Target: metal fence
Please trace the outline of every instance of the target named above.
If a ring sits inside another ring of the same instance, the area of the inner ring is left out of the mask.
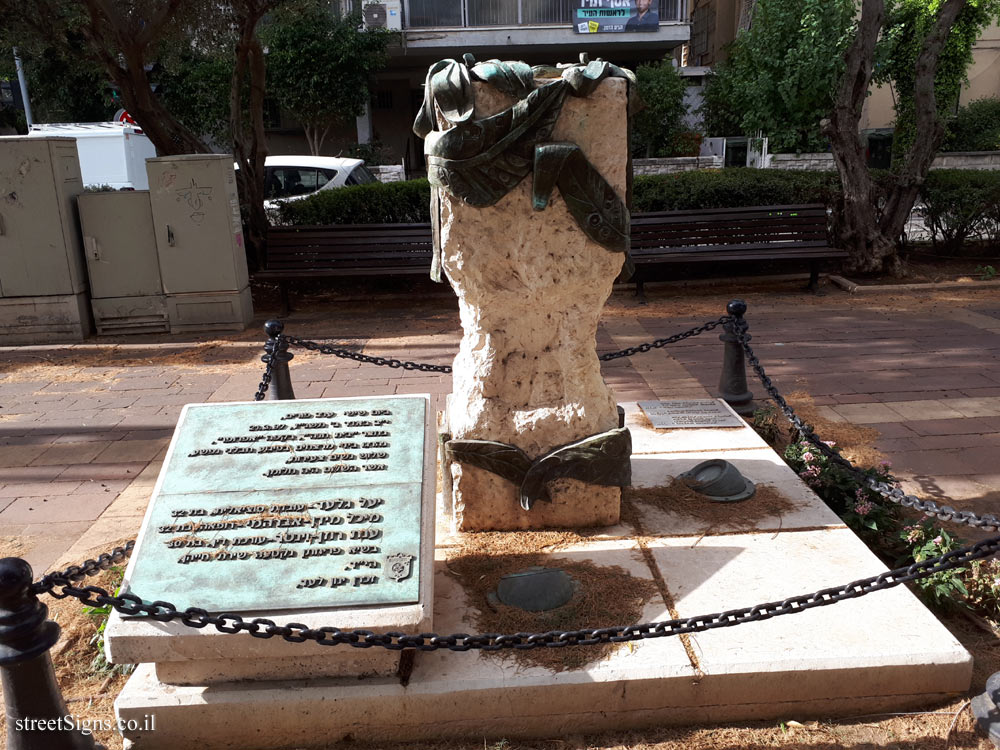
[[[579,0],[406,0],[404,20],[406,28],[451,27],[458,28],[492,26],[547,25],[572,25]],[[658,0],[659,17],[661,22],[677,22],[686,20],[683,13],[681,0]]]

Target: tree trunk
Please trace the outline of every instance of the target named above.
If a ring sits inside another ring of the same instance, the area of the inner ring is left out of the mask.
[[[230,120],[233,137],[234,157],[239,165],[238,180],[242,198],[247,211],[245,231],[249,262],[252,269],[261,268],[264,262],[268,222],[263,203],[265,195],[265,160],[267,153],[263,115],[266,70],[263,50],[256,33],[257,23],[270,7],[270,3],[248,0],[235,5],[238,22],[235,62],[230,94]],[[244,84],[249,86],[249,107],[244,108]]]
[[[846,69],[837,91],[833,113],[823,124],[823,132],[830,138],[832,150],[841,180],[843,196],[835,211],[839,244],[850,253],[846,267],[849,272],[902,274],[897,244],[942,137],[943,127],[938,118],[934,93],[934,80],[938,59],[952,25],[967,0],[945,0],[939,11],[933,28],[925,40],[916,65],[915,102],[918,137],[906,156],[902,171],[896,175],[888,192],[881,218],[877,218],[875,206],[876,190],[866,165],[865,150],[858,131],[862,109],[870,84],[876,43],[885,20],[885,0],[863,0],[857,33],[845,56]]]
[[[900,236],[923,184],[944,134],[944,127],[938,115],[934,83],[939,57],[950,31],[968,0],[946,0],[939,9],[934,25],[924,41],[916,63],[914,89],[914,106],[916,131],[918,135],[906,156],[894,190],[889,194],[879,228],[882,234],[892,237]]]

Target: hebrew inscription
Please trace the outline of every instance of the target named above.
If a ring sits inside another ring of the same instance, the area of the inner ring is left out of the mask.
[[[215,611],[244,611],[410,603],[418,600],[425,399],[405,398],[298,401],[187,406],[182,414],[139,544],[128,590],[148,601],[164,599],[180,607],[196,606]]]
[[[714,399],[686,400],[650,402],[638,402],[639,406],[649,419],[653,427],[659,429],[736,427],[743,427],[743,422],[723,403]]]

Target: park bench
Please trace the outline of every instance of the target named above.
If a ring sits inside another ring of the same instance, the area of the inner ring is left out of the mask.
[[[379,224],[272,227],[268,229],[265,266],[254,274],[255,279],[274,280],[279,283],[285,308],[289,308],[287,281],[332,276],[392,276],[406,274],[429,274],[432,260],[432,237],[430,223],[410,224]]]
[[[637,270],[631,280],[636,284],[636,295],[643,296],[643,283],[668,264],[760,260],[810,260],[810,289],[815,290],[818,283],[819,263],[824,260],[848,257],[846,251],[829,246],[827,235],[827,209],[821,204],[766,206],[654,212],[632,215],[631,254]]]
[[[668,264],[747,260],[809,259],[811,268],[810,289],[817,286],[820,260],[846,258],[847,252],[828,246],[826,208],[821,204],[753,207],[643,213],[632,216],[631,245],[637,295],[643,295],[643,284]],[[286,310],[288,305],[287,281],[328,276],[388,276],[429,273],[432,259],[432,233],[430,223],[270,227],[265,265],[254,277],[279,282]]]

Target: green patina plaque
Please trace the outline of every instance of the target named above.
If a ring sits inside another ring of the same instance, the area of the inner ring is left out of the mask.
[[[146,601],[165,600],[182,609],[193,605],[212,611],[263,611],[404,604],[418,602],[426,400],[423,396],[188,405],[181,414],[138,545],[127,590]]]

